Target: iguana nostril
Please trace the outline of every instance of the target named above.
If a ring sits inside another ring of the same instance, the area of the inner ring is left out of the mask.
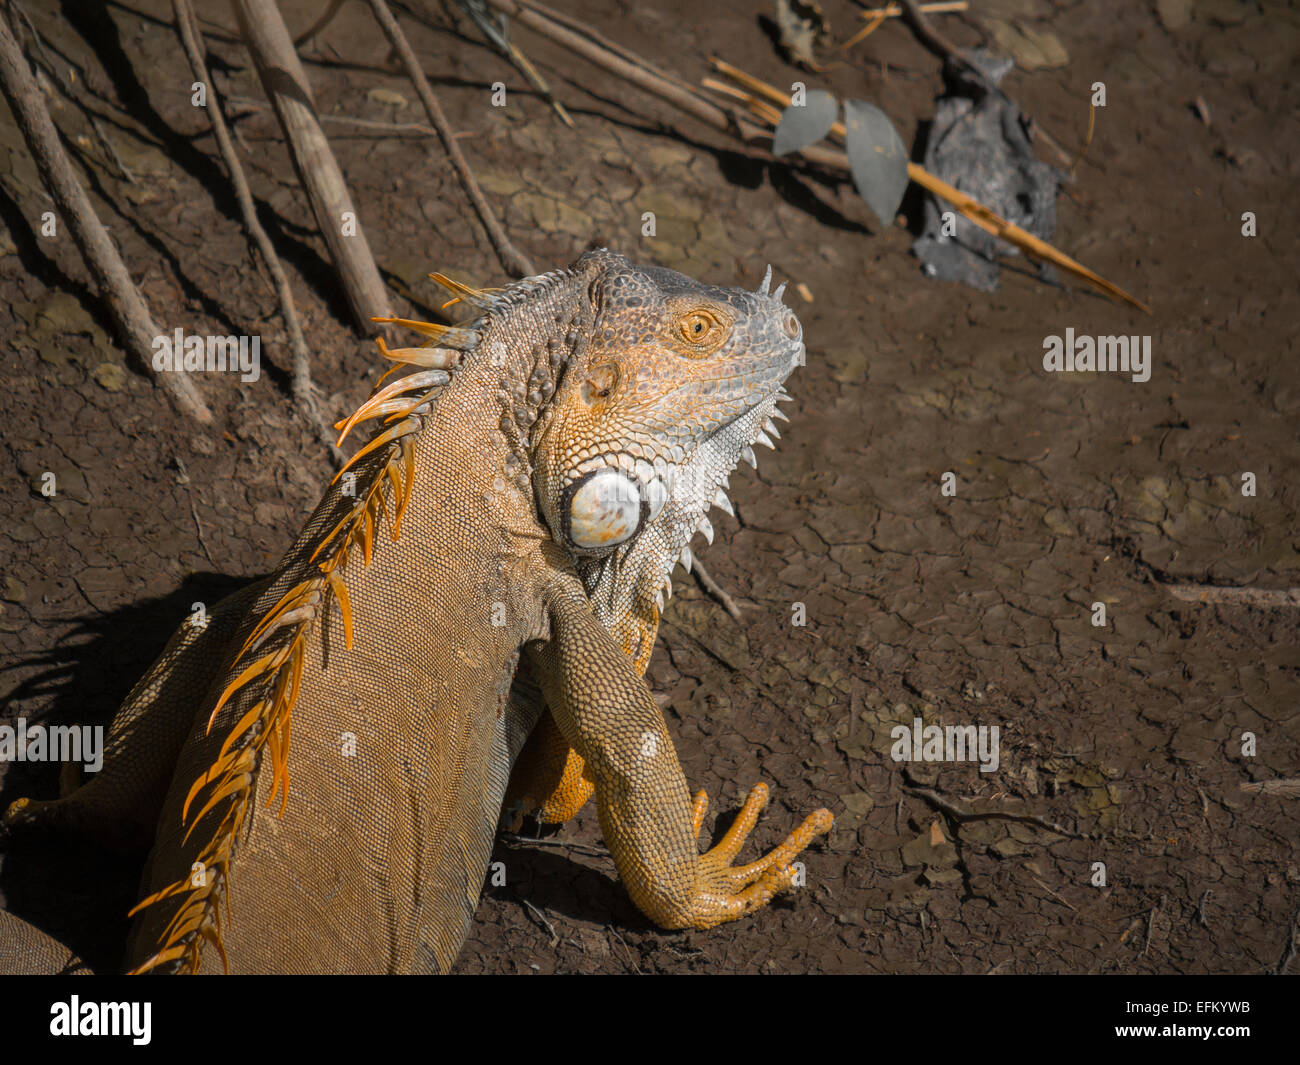
[[[783,325],[785,333],[792,339],[796,339],[800,334],[801,328],[797,318],[792,312],[787,312]]]

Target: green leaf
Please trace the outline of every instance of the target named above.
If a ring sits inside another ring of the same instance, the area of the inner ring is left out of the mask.
[[[909,181],[906,149],[892,122],[879,108],[863,101],[846,101],[845,108],[847,152],[855,186],[883,227],[890,225],[894,219]]]
[[[825,90],[813,90],[806,93],[805,103],[800,106],[790,106],[783,113],[774,136],[773,153],[779,157],[801,149],[825,137],[835,122],[837,111],[837,104],[834,96]]]

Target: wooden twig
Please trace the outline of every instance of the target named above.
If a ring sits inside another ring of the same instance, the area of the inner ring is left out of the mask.
[[[931,14],[963,12],[969,9],[968,0],[939,0],[939,2],[921,3],[918,9],[925,14]],[[900,17],[904,13],[902,8],[896,3],[892,3],[883,8],[865,9],[859,12],[859,16],[864,19],[873,19],[882,16],[886,18]]]
[[[968,51],[955,45],[932,26],[925,14],[927,5],[919,5],[913,0],[900,0],[903,7],[902,17],[923,45],[939,58],[949,59],[961,66],[988,91],[1006,97],[1005,93],[973,62]],[[1035,124],[1035,131],[1058,156],[1063,163],[1069,164],[1070,158],[1061,145],[1040,126]]]
[[[344,178],[320,125],[308,82],[274,0],[231,0],[243,37],[268,98],[273,104],[289,144],[290,153],[342,283],[355,326],[368,336],[378,330],[371,317],[391,317],[388,294],[380,277]]]
[[[546,100],[564,124],[570,128],[575,128],[572,118],[551,91],[548,84],[534,65],[509,38],[501,24],[493,20],[482,0],[458,0],[458,5],[488,40],[510,60],[529,82]]]
[[[87,266],[100,297],[104,300],[120,341],[168,395],[180,411],[202,423],[210,423],[213,417],[188,374],[154,371],[152,339],[159,333],[115,246],[101,224],[64,151],[56,129],[44,105],[44,99],[4,13],[0,11],[0,85],[39,172]]]
[[[552,948],[558,945],[559,938],[552,923],[547,919],[540,909],[523,896],[515,896],[550,935]]]
[[[295,49],[299,48],[304,44],[322,32],[337,14],[347,0],[332,0],[319,18],[305,31],[292,40]]]
[[[1280,589],[1262,589],[1258,588],[1191,584],[1164,584],[1164,588],[1177,599],[1189,602],[1218,603],[1264,607],[1300,607],[1300,588]]]
[[[581,33],[551,18],[539,4],[518,0],[486,0],[492,7],[514,18],[516,22],[548,38],[611,73],[646,91],[663,99],[710,126],[734,135],[744,142],[771,141],[771,132],[749,120],[735,110],[722,107],[688,87],[682,79],[661,71],[642,60],[626,57],[630,54],[627,49],[607,47],[592,31]],[[848,171],[847,157],[841,152],[810,146],[800,153],[806,161],[838,170]]]
[[[172,0],[176,27],[195,79],[207,87],[208,104],[206,109],[217,144],[235,190],[245,225],[276,287],[282,315],[293,353],[293,394],[300,411],[338,462],[342,461],[344,456],[335,443],[323,413],[318,393],[312,379],[310,357],[288,280],[268,235],[258,219],[250,188],[227,127],[216,87],[209,75],[202,40],[189,0]]]
[[[1240,786],[1241,790],[1251,793],[1275,795],[1282,797],[1300,797],[1300,778],[1289,778],[1285,779],[1274,779],[1244,783]]]
[[[903,790],[929,803],[937,809],[959,821],[970,821],[994,819],[1009,820],[1033,825],[1072,839],[1084,838],[1079,834],[1036,815],[992,810],[986,811],[971,811],[960,808],[930,788],[908,786]]]
[[[1145,956],[1150,948],[1157,919],[1166,900],[1166,896],[1162,894],[1159,897],[1156,904],[1152,909],[1148,917],[1147,930],[1147,936],[1140,956]]]
[[[185,487],[191,514],[195,526],[197,538],[210,564],[217,565],[206,539],[202,523],[197,510],[191,485],[191,479],[183,459],[177,454],[174,460],[179,473],[178,482]]]
[[[498,836],[505,845],[513,848],[546,847],[569,850],[587,856],[602,858],[610,858],[610,853],[605,847],[571,841],[546,839],[522,836],[516,833],[502,831]]]
[[[1068,908],[1077,913],[1077,908],[1040,878],[1031,874],[1031,878],[1044,890],[1054,898]]]
[[[380,120],[368,119],[342,114],[327,113],[316,116],[323,123],[331,123],[349,125],[385,134],[410,134],[434,137],[438,135],[433,127],[420,123],[398,123]],[[264,111],[269,105],[261,101],[229,93],[225,98],[227,104],[243,113]],[[474,136],[476,132],[472,130],[455,131],[453,135],[457,140]]]
[[[708,570],[696,556],[692,564],[692,574],[702,590],[721,605],[736,621],[742,621],[741,609],[735,601],[726,591],[711,575]]]
[[[533,275],[537,272],[529,258],[514,247],[494,215],[457,143],[449,123],[424,75],[418,59],[385,0],[370,0],[371,8],[385,35],[398,55],[424,106],[430,120],[439,137],[465,192],[486,232],[502,266],[507,272],[517,276]]]
[[[965,50],[954,45],[931,25],[923,9],[927,5],[920,5],[913,0],[900,0],[902,9],[901,16],[924,46],[939,58],[953,58],[975,73],[981,82],[988,85],[988,80],[970,60]]]
[[[846,52],[876,31],[888,18],[890,13],[883,11],[876,11],[872,16],[868,24],[847,40],[840,47],[841,52]],[[864,12],[864,16],[868,13]]]

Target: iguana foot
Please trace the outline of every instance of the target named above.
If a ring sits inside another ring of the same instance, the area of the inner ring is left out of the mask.
[[[796,870],[790,863],[816,836],[828,833],[834,817],[824,808],[814,812],[782,843],[758,861],[741,866],[731,866],[731,861],[740,850],[769,799],[769,787],[760,783],[752,788],[737,818],[718,844],[700,857],[699,883],[692,901],[691,926],[703,930],[740,917],[764,906],[777,894],[795,885]],[[691,822],[698,833],[708,801],[702,790],[694,797]]]
[[[61,825],[64,821],[65,805],[63,799],[39,800],[23,797],[12,802],[0,817],[0,838],[13,837],[31,830],[47,829]]]
[[[31,831],[69,832],[91,840],[109,850],[129,852],[147,849],[152,837],[152,825],[124,815],[120,812],[84,802],[80,794],[57,799],[41,800],[23,797],[13,801],[0,817],[0,840]]]
[[[39,823],[41,816],[41,809],[49,803],[23,797],[16,800],[11,803],[0,820],[0,825],[7,829],[23,827]]]

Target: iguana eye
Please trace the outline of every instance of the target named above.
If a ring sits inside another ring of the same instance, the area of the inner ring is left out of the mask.
[[[685,315],[680,319],[679,326],[680,333],[683,339],[692,344],[701,344],[708,343],[716,339],[718,331],[722,328],[722,324],[717,317],[707,310],[696,310]]]

